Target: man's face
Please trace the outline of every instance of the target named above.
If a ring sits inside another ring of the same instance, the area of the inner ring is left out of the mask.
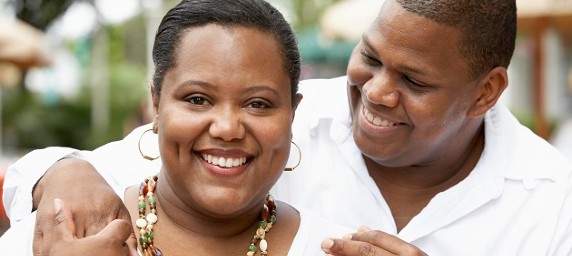
[[[354,50],[348,66],[348,93],[352,109],[354,138],[357,145],[365,156],[383,166],[396,167],[428,165],[454,154],[452,145],[459,141],[465,141],[474,136],[465,129],[471,121],[468,113],[479,96],[478,79],[470,78],[469,65],[462,59],[459,49],[460,32],[453,28],[439,24],[421,16],[408,12],[392,0],[386,0],[377,19]]]

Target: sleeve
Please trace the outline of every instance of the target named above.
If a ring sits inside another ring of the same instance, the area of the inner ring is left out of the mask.
[[[89,157],[89,161],[105,179],[119,196],[123,198],[124,192],[127,187],[140,184],[144,179],[157,173],[161,167],[161,162],[160,158],[152,161],[146,159],[141,155],[143,154],[155,157],[160,156],[157,135],[150,131],[151,123],[137,128],[120,141],[111,142],[94,150]]]
[[[32,189],[37,182],[52,165],[59,160],[65,157],[81,157],[80,151],[76,149],[64,147],[47,147],[49,148],[35,150],[30,152],[8,167],[5,178],[3,188],[3,198],[4,207],[12,225],[21,220],[32,212]]]
[[[144,159],[140,153],[141,149],[153,152],[157,151],[158,145],[156,135],[150,132],[144,133],[152,126],[148,124],[137,128],[123,139],[106,144],[92,151],[81,151],[72,148],[52,147],[32,151],[9,167],[5,177],[3,199],[5,208],[12,225],[29,215],[32,210],[32,189],[37,182],[54,163],[65,157],[74,157],[83,159],[90,162],[111,187],[122,197],[125,187],[137,184],[160,169],[161,160],[149,161]],[[143,136],[150,138],[148,142],[140,143]]]
[[[0,247],[2,250],[3,255],[33,255],[33,242],[36,216],[36,212],[32,212],[27,214],[23,219],[14,225],[11,226],[0,238]]]

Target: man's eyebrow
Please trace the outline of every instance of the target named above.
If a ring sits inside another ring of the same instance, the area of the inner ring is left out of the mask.
[[[373,52],[374,55],[375,53],[376,57],[378,54],[374,47],[373,48],[372,44],[366,34],[364,33],[362,36],[362,40],[365,45],[368,49],[369,50]]]
[[[415,66],[409,65],[398,64],[397,67],[403,72],[411,73],[415,73],[421,75],[427,75],[427,72],[423,71],[423,69]],[[362,36],[362,41],[368,50],[372,52],[376,57],[380,58],[378,53],[373,46],[370,40],[365,33]],[[382,62],[383,64],[383,60],[379,60]],[[412,63],[407,63],[410,64]]]

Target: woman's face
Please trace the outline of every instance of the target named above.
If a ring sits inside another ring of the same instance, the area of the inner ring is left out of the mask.
[[[165,74],[159,99],[154,95],[154,124],[159,136],[159,144],[163,164],[162,177],[166,179],[170,188],[189,207],[208,216],[233,216],[254,207],[259,208],[263,198],[282,173],[289,154],[292,122],[295,108],[292,104],[290,79],[285,70],[278,43],[274,37],[253,28],[237,27],[225,27],[212,24],[186,30],[181,36],[181,42],[177,49],[176,65]]]

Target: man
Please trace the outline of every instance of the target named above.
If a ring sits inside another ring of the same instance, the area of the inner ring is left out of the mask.
[[[352,53],[345,78],[305,81],[300,86],[304,99],[299,106],[295,120],[293,139],[299,146],[303,155],[300,166],[293,173],[285,173],[273,191],[274,196],[297,206],[305,207],[334,221],[354,227],[367,225],[347,239],[325,239],[322,245],[324,251],[333,255],[422,255],[417,247],[430,255],[567,255],[572,252],[572,167],[558,151],[517,122],[507,109],[497,101],[508,84],[507,70],[514,48],[516,32],[516,8],[514,0],[461,1],[445,0],[422,1],[386,0],[377,18]],[[110,189],[95,180],[102,180],[84,161],[60,160],[40,181],[34,193],[34,205],[50,207],[55,196],[75,206],[74,219],[90,235],[102,228],[106,221],[93,225],[87,213],[96,207],[86,203],[92,200],[113,202]],[[138,156],[137,142],[145,128],[140,128],[124,139],[86,154],[92,164],[112,183],[134,183],[159,168]],[[78,188],[62,179],[87,178],[95,181]],[[95,218],[112,220],[122,210],[108,202],[112,212]],[[105,170],[105,163],[119,159],[126,164],[124,168]],[[6,190],[22,194],[30,201],[31,188],[21,188],[17,192],[9,185]],[[50,225],[39,223],[39,229],[47,238]],[[15,166],[27,164],[41,157],[31,157]],[[12,170],[12,175],[20,175],[24,170]],[[72,172],[68,165],[81,166]],[[37,181],[26,179],[29,187]]]

